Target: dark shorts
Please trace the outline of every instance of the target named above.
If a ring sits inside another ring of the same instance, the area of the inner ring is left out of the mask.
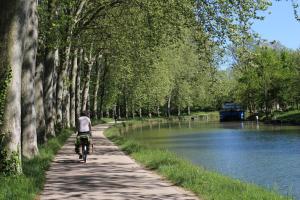
[[[87,132],[78,132],[77,136],[87,135],[91,135],[91,132],[89,131]]]

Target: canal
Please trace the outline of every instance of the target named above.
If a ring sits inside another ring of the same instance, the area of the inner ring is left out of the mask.
[[[290,126],[275,126],[259,124],[249,122],[245,123],[206,123],[189,121],[191,122],[161,123],[146,123],[145,126],[130,130],[127,137],[134,137],[144,144],[156,148],[163,148],[172,151],[189,160],[195,164],[200,165],[211,171],[216,171],[222,174],[248,182],[257,184],[264,187],[274,189],[285,195],[291,195],[300,200],[300,127]]]

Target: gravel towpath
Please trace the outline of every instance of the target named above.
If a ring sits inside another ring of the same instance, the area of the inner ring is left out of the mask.
[[[146,170],[121,151],[114,144],[104,137],[103,132],[109,125],[96,125],[93,129],[94,152],[88,156],[87,163],[83,163],[74,152],[74,146],[75,134],[71,136],[63,147],[59,152],[53,162],[47,174],[44,190],[40,196],[40,200],[57,200],[64,199],[97,200],[199,200],[193,194],[173,185],[153,172]]]

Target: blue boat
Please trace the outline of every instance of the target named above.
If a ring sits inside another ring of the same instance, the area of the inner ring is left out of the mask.
[[[220,113],[220,121],[240,121],[244,120],[245,116],[245,112],[242,107],[238,104],[234,103],[224,103],[222,108],[219,113]]]

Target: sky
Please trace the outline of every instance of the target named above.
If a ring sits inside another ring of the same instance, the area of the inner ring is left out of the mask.
[[[272,0],[273,4],[265,11],[260,14],[266,18],[262,21],[260,20],[254,21],[252,28],[255,32],[259,34],[261,38],[270,41],[274,41],[274,40],[278,41],[286,47],[291,49],[295,49],[300,48],[300,22],[297,22],[294,16],[293,9],[292,5],[290,1],[283,0],[279,2],[275,0]],[[224,61],[219,67],[223,70],[231,67],[233,61],[231,57],[226,57]]]
[[[294,16],[293,9],[290,1],[286,1],[284,0],[279,2],[273,0],[273,5],[262,15],[266,18],[262,21],[255,21],[252,27],[252,29],[260,35],[262,39],[266,39],[269,41],[277,40],[285,46],[289,48],[294,49],[300,48],[300,22],[297,22]],[[267,13],[272,12],[269,14]]]

